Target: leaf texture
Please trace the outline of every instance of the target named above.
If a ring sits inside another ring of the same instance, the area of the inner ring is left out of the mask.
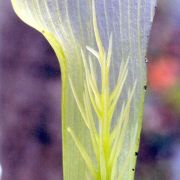
[[[17,15],[26,23],[41,32],[49,42],[53,48],[58,58],[61,67],[62,75],[62,120],[63,142],[63,171],[65,180],[82,180],[86,179],[107,180],[124,180],[133,179],[137,153],[139,145],[139,140],[142,122],[143,105],[144,99],[146,80],[146,51],[148,39],[153,18],[156,0],[12,0],[12,4]]]

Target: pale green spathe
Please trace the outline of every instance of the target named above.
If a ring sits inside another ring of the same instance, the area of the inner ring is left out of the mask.
[[[145,57],[148,38],[154,14],[155,0],[12,0],[13,7],[17,14],[22,20],[42,33],[46,38],[54,49],[60,63],[62,74],[62,114],[63,148],[63,171],[65,180],[82,180],[86,179],[107,180],[130,180],[134,178],[134,172],[141,128],[143,105],[146,81],[146,66]]]

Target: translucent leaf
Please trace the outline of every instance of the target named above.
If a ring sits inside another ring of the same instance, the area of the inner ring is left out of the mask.
[[[146,81],[146,50],[148,38],[153,18],[156,0],[12,0],[13,7],[17,14],[22,20],[42,33],[52,46],[56,54],[60,64],[62,73],[62,110],[63,164],[64,180],[71,180],[92,179],[101,180],[122,180],[133,179],[137,153],[139,145],[139,139],[142,122],[143,105]]]

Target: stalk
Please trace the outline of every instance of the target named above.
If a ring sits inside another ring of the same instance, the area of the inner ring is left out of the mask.
[[[11,0],[15,11],[22,20],[42,33],[54,49],[61,67],[62,77],[62,120],[63,154],[63,171],[65,180],[132,180],[134,176],[135,165],[137,157],[135,155],[139,146],[139,140],[141,129],[144,98],[144,87],[146,83],[146,62],[145,58],[147,42],[153,17],[156,0],[80,0],[57,0],[53,1],[47,0]]]

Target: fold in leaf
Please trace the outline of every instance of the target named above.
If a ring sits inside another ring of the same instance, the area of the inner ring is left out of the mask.
[[[136,152],[138,151],[140,134],[142,122],[143,105],[146,81],[146,65],[145,58],[147,43],[153,17],[156,0],[12,0],[12,4],[16,13],[22,20],[42,33],[52,46],[58,58],[61,67],[62,77],[62,119],[63,153],[63,172],[65,180],[82,180],[86,179],[103,180],[125,180],[134,178],[134,172],[136,161]]]

